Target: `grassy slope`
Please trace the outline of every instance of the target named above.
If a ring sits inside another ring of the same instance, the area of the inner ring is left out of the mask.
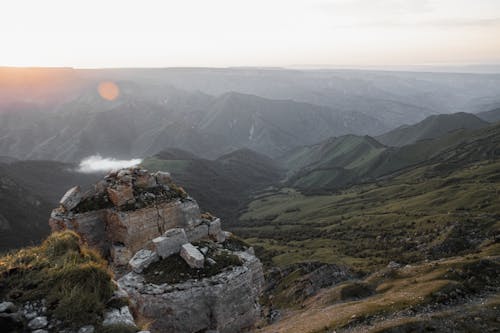
[[[356,179],[360,173],[362,173],[365,165],[370,165],[386,148],[372,138],[352,135],[347,135],[336,138],[332,138],[318,144],[310,146],[300,147],[291,151],[283,157],[283,165],[288,170],[287,175],[286,183],[295,187],[302,188],[316,188],[320,187],[327,188],[343,185]]]
[[[388,165],[399,172],[372,182],[349,187],[331,194],[307,196],[289,187],[263,193],[252,201],[240,219],[240,226],[235,231],[253,244],[267,265],[285,267],[295,263],[315,261],[344,265],[359,274],[385,274],[387,264],[391,261],[417,266],[412,274],[403,278],[390,275],[376,283],[368,278],[361,282],[375,293],[355,302],[341,297],[345,285],[323,290],[316,298],[301,300],[277,324],[262,328],[264,332],[330,332],[343,327],[348,331],[399,332],[399,326],[406,325],[415,332],[429,326],[439,330],[446,326],[439,326],[440,316],[453,322],[452,318],[466,322],[471,318],[460,316],[460,310],[452,309],[450,314],[436,312],[433,318],[399,317],[399,311],[420,307],[420,312],[428,306],[435,306],[435,296],[448,293],[450,288],[463,287],[464,281],[447,275],[450,270],[469,265],[494,254],[494,274],[498,274],[499,247],[496,241],[500,232],[500,203],[496,199],[500,190],[500,125],[476,131],[457,131],[443,138],[385,151],[380,156],[381,162],[373,166],[374,175]],[[283,300],[300,277],[290,275],[271,290],[273,300]],[[493,311],[493,306],[474,310],[472,304],[467,304],[480,318]],[[477,274],[484,274],[489,270],[477,267]],[[386,316],[392,316],[391,324],[384,324]],[[499,288],[499,279],[492,282],[493,288]],[[424,260],[437,260],[428,266]],[[411,168],[405,161],[413,159]],[[446,269],[433,269],[444,264]],[[275,303],[280,308],[291,306]],[[457,331],[469,331],[461,326]],[[347,282],[350,289],[353,282]]]
[[[370,137],[347,136],[328,140],[317,145],[299,148],[285,156],[285,165],[289,170],[286,185],[300,189],[306,193],[317,193],[334,190],[365,182],[372,181],[382,176],[391,176],[396,172],[401,172],[409,168],[427,164],[431,161],[441,162],[445,158],[459,157],[465,153],[465,158],[460,158],[466,162],[487,158],[492,155],[498,155],[495,151],[500,139],[500,125],[493,125],[489,127],[473,130],[458,130],[436,139],[430,140],[424,140],[414,144],[395,148],[386,148]]]
[[[24,248],[0,257],[0,299],[12,301],[17,304],[21,304],[27,301],[33,301],[45,299],[47,303],[47,311],[49,315],[61,321],[63,327],[78,327],[85,324],[93,324],[97,326],[108,301],[116,287],[112,279],[112,273],[108,270],[106,261],[97,253],[81,244],[80,238],[74,232],[66,231],[65,232],[52,234],[40,246]]]
[[[408,126],[402,126],[380,136],[377,136],[376,139],[385,145],[398,147],[415,143],[420,140],[436,138],[446,136],[449,132],[461,129],[476,129],[485,127],[489,124],[475,115],[466,113],[456,113],[452,114],[433,115],[414,125]]]
[[[271,159],[265,156],[246,149],[241,149],[229,154],[222,156],[216,160],[206,160],[187,155],[181,152],[169,150],[171,154],[161,153],[154,157],[145,159],[142,164],[147,169],[151,171],[161,170],[171,172],[177,183],[186,189],[198,202],[202,210],[211,212],[224,219],[227,225],[236,219],[239,210],[248,199],[249,195],[252,191],[264,188],[280,179],[281,172]]]
[[[345,264],[357,270],[370,271],[385,265],[390,261],[413,262],[445,253],[446,244],[453,242],[454,234],[464,230],[477,233],[477,239],[489,237],[500,230],[500,225],[497,218],[500,213],[500,203],[496,199],[500,190],[500,161],[483,161],[446,173],[435,171],[440,164],[417,168],[390,180],[353,187],[333,195],[305,196],[293,189],[284,189],[277,193],[269,193],[255,199],[248,207],[248,211],[240,217],[240,226],[234,230],[254,245],[263,247],[273,254],[273,263],[280,266],[303,261],[316,260],[325,262]],[[454,244],[455,250],[470,251],[476,245],[472,239],[464,244]]]
[[[500,325],[495,314],[500,303],[498,296],[488,296],[487,302],[483,299],[476,305],[464,305],[465,301],[483,293],[500,284],[500,245],[494,244],[483,248],[483,251],[471,256],[457,257],[400,268],[384,269],[358,282],[347,282],[325,290],[304,302],[301,309],[288,311],[278,323],[264,327],[257,332],[279,332],[296,333],[341,331],[345,328],[352,332],[419,332],[424,331],[463,332],[478,331],[482,325],[491,329]],[[357,293],[359,284],[373,291],[371,295]],[[461,318],[462,322],[454,321],[451,325],[444,320],[450,318],[455,319]],[[425,309],[429,306],[434,309],[429,316]]]
[[[427,161],[383,180],[351,187],[330,195],[306,196],[293,189],[283,189],[279,192],[270,192],[262,195],[249,204],[247,211],[241,216],[239,227],[234,230],[252,242],[269,250],[276,265],[283,265],[313,259],[328,262],[340,262],[359,270],[369,270],[383,265],[390,261],[412,262],[446,253],[474,247],[476,242],[498,232],[497,217],[500,211],[500,205],[496,199],[500,186],[500,126],[496,125],[478,131],[455,133],[445,138],[406,147],[403,151],[411,156],[420,153],[427,157]],[[468,239],[460,243],[460,237]],[[477,232],[474,238],[470,232]]]

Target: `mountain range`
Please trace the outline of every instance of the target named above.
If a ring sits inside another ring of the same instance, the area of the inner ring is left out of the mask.
[[[298,70],[237,68],[221,69],[109,69],[96,70],[0,68],[2,102],[0,102],[0,154],[20,159],[34,159],[76,162],[92,154],[125,159],[151,156],[168,147],[185,150],[203,158],[213,159],[237,149],[248,148],[275,158],[296,147],[314,144],[330,137],[350,134],[376,136],[402,125],[416,123],[431,115],[461,111],[478,112],[491,110],[485,108],[498,102],[500,75],[323,70],[303,71]],[[114,81],[120,92],[117,99],[110,101],[102,98],[97,91],[98,84],[104,81]]]

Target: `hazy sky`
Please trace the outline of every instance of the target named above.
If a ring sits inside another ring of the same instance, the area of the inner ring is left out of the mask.
[[[383,65],[500,63],[500,0],[195,0],[162,1],[143,0],[1,0],[0,5],[0,65],[35,66],[112,67],[135,66],[147,67],[170,66],[280,66],[303,64],[340,65]]]

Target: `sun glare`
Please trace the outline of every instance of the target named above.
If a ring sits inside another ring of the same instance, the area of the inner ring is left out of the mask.
[[[119,88],[114,82],[108,81],[104,81],[106,82],[101,82],[98,86],[98,90],[99,94],[104,100],[112,101],[119,97],[120,92]]]

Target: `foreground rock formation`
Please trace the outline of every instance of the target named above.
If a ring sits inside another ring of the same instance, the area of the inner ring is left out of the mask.
[[[260,307],[258,301],[263,285],[262,265],[247,245],[222,230],[220,220],[208,214],[201,214],[197,203],[173,183],[168,173],[162,172],[151,174],[145,170],[135,167],[110,173],[90,190],[84,193],[77,186],[71,189],[61,198],[60,206],[52,212],[49,223],[53,231],[74,230],[91,246],[95,247],[108,259],[119,278],[118,283],[120,293],[129,298],[132,312],[151,323],[149,327],[152,332],[240,332],[251,329],[260,318]]]

